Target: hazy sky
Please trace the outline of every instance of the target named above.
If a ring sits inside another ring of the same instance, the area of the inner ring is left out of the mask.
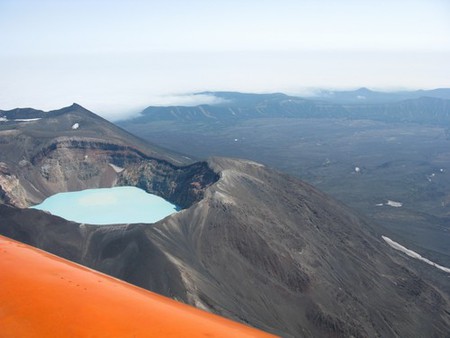
[[[292,94],[302,94],[315,88],[354,88],[364,86],[376,89],[406,89],[450,87],[450,0],[392,0],[388,1],[318,0],[248,0],[206,1],[199,0],[169,1],[59,0],[0,0],[0,109],[29,106],[46,110],[59,108],[76,102],[110,119],[114,119],[152,104],[189,104],[199,100],[186,94],[199,91],[228,90],[255,92],[286,92]]]

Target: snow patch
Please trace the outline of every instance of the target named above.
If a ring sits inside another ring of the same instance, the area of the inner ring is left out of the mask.
[[[32,118],[28,119],[15,119],[12,121],[21,122],[28,122],[37,121],[41,119],[42,118]]]
[[[429,182],[432,182],[432,177],[433,179],[435,177],[435,173],[430,174],[432,175],[427,175],[426,177]]]
[[[450,273],[450,268],[445,267],[431,261],[426,258],[423,257],[419,254],[411,250],[410,250],[396,242],[385,236],[381,236],[384,241],[390,246],[394,249],[400,251],[413,258],[416,259],[420,260],[441,270],[445,272]]]
[[[72,125],[71,129],[73,130],[77,130],[79,127],[80,126],[79,123],[76,123]]]
[[[117,166],[111,163],[108,164],[113,168],[116,173],[121,173],[124,169],[124,168]]]
[[[0,117],[0,122],[14,121],[15,122],[31,122],[40,120],[42,118],[37,118],[21,119],[14,119],[10,120],[5,117]]]
[[[390,200],[388,200],[386,204],[387,205],[392,206],[390,207],[395,207],[397,208],[402,207],[403,203]]]

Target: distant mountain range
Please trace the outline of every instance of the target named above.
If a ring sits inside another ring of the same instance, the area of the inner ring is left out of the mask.
[[[411,122],[446,125],[450,123],[450,89],[438,89],[430,91],[424,91],[389,93],[374,92],[364,88],[351,92],[324,92],[317,97],[311,98],[294,97],[279,93],[271,94],[248,94],[232,92],[205,92],[200,94],[213,95],[221,99],[221,103],[210,105],[202,105],[191,107],[180,106],[162,107],[147,107],[140,116],[130,121],[130,123],[144,124],[152,121],[171,121],[231,123],[237,121],[248,119],[267,118],[332,118],[365,119],[389,122]],[[120,121],[120,125],[126,126],[129,121]]]
[[[323,90],[319,91],[314,95],[313,99],[323,100],[336,103],[358,103],[356,104],[365,103],[382,103],[395,102],[405,100],[415,99],[423,97],[427,97],[445,99],[450,99],[450,88],[441,88],[430,90],[403,91],[391,92],[385,92],[375,91],[365,88],[358,88],[360,89],[349,91],[331,91]]]

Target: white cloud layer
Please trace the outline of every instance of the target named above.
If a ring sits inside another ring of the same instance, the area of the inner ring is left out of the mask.
[[[283,92],[294,94],[320,87],[339,89],[355,88],[363,86],[375,89],[426,89],[450,86],[450,3],[445,0],[356,1],[352,0],[335,1],[327,0],[310,1],[296,0],[270,1],[175,1],[108,1],[0,0],[0,110],[27,106],[46,110],[59,108],[76,102],[111,120],[133,115],[151,104],[188,104],[201,98],[175,94],[220,90],[255,92]]]
[[[212,105],[222,103],[226,101],[211,94],[181,94],[179,95],[165,95],[154,97],[149,99],[149,106],[187,106],[208,105]]]

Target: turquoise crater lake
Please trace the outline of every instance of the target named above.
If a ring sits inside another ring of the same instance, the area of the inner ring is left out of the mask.
[[[177,206],[156,195],[150,194],[139,188],[126,186],[124,187],[89,189],[80,191],[59,193],[49,197],[40,204],[30,208],[32,208],[50,212],[51,214],[59,216],[71,221],[98,225],[136,223],[154,223],[178,211]]]

